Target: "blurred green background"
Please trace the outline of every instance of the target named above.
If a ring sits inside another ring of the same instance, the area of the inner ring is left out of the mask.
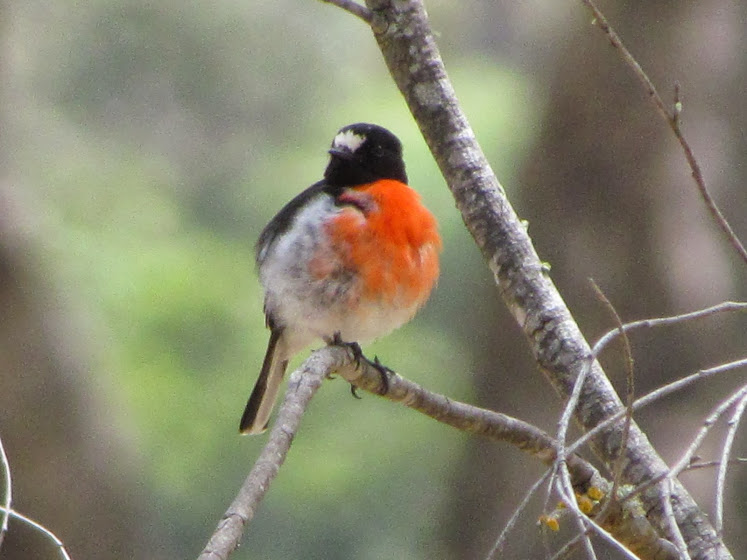
[[[55,531],[76,558],[188,558],[197,556],[257,456],[265,437],[238,437],[237,422],[259,369],[267,340],[252,247],[263,226],[288,199],[322,176],[328,145],[337,128],[358,120],[383,124],[403,140],[410,181],[439,219],[445,246],[439,287],[413,323],[364,349],[402,374],[448,396],[505,410],[552,430],[559,404],[535,369],[454,206],[452,199],[364,24],[338,9],[310,0],[184,2],[180,1],[0,2],[0,102],[0,306],[1,435],[12,463],[16,507]],[[587,278],[594,275],[627,320],[745,296],[744,274],[702,210],[681,155],[640,90],[579,5],[496,5],[491,2],[428,2],[447,68],[487,155],[523,217],[585,331],[595,337],[613,324],[588,287]],[[288,458],[234,558],[481,558],[541,467],[510,448],[479,442],[370,395],[356,402],[340,380],[326,383],[314,401]],[[708,9],[688,1],[641,8],[642,2],[618,2],[609,8],[657,80],[681,79],[694,102],[686,108],[707,173],[742,238],[747,237],[742,158],[745,136],[728,97],[743,94],[745,37],[743,9],[713,1]],[[643,389],[739,354],[747,325],[737,319],[637,340]],[[700,398],[688,418],[680,400],[664,412],[680,419],[653,438],[669,456],[714,401]],[[10,558],[52,558],[54,553],[27,529],[13,523],[3,551]],[[737,473],[730,517],[735,528],[745,521],[744,475]],[[514,558],[536,549],[535,510],[525,521]],[[707,474],[691,483],[706,505],[713,492]],[[689,44],[706,45],[694,56]]]

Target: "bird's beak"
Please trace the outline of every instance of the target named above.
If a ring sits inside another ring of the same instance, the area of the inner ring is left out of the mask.
[[[351,151],[344,149],[336,148],[332,148],[327,151],[332,157],[337,157],[344,160],[349,160],[353,159],[354,155]]]

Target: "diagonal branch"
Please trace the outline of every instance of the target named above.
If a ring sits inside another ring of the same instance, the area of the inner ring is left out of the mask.
[[[739,401],[732,416],[728,422],[728,428],[726,437],[724,441],[717,477],[715,522],[715,526],[719,534],[723,534],[723,525],[724,521],[723,514],[727,470],[730,464],[729,458],[731,454],[732,447],[738,428],[747,406],[747,394],[744,394]]]
[[[278,412],[277,418],[270,433],[268,441],[241,488],[238,494],[222,518],[198,560],[226,560],[239,545],[245,527],[253,518],[261,502],[284,461],[308,404],[326,376],[340,365],[334,358],[346,359],[339,355],[317,352],[305,361],[300,368],[291,374],[283,403]]]
[[[62,560],[72,560],[63,542],[51,531],[44,526],[30,518],[10,508],[10,509],[0,506],[0,512],[9,517],[20,521],[29,526],[52,542]]]
[[[535,426],[503,414],[457,401],[430,391],[392,372],[388,379],[386,394],[382,395],[383,383],[379,370],[364,361],[357,368],[351,360],[336,372],[355,386],[394,402],[398,402],[412,409],[460,430],[496,441],[509,443],[554,468],[560,448],[557,441]],[[595,467],[573,452],[563,456],[565,482],[570,491],[563,493],[566,504],[584,518],[582,523],[589,523],[590,529],[605,538],[614,537],[613,546],[625,545],[640,558],[650,558],[658,560],[677,560],[676,552],[669,542],[659,537],[655,529],[641,512],[640,503],[610,499],[613,485],[602,476]],[[587,519],[573,502],[575,495],[585,495],[592,487],[608,497],[604,507],[591,512]],[[330,347],[324,351],[335,352],[346,351],[346,348]],[[500,546],[500,538],[495,547]]]
[[[731,227],[708,190],[699,164],[690,145],[681,130],[679,117],[682,109],[679,84],[675,84],[674,110],[670,113],[651,80],[611,26],[605,17],[592,0],[580,0],[593,13],[596,25],[607,35],[611,45],[619,51],[623,60],[632,70],[647,92],[660,114],[666,121],[672,130],[682,149],[699,192],[713,218],[726,237],[729,242],[745,263],[747,263],[747,251]]]
[[[563,397],[568,397],[578,376],[589,366],[588,376],[582,388],[582,400],[574,418],[588,430],[621,410],[622,405],[601,367],[595,360],[589,365],[590,348],[537,255],[524,226],[516,215],[495,175],[490,167],[458,102],[442,61],[422,2],[418,0],[367,0],[367,5],[373,12],[372,28],[390,73],[405,99],[451,190],[464,221],[495,276],[502,297],[526,336],[539,367]],[[709,521],[684,488],[676,480],[673,486],[673,509],[694,559],[732,558]],[[636,424],[631,423],[629,444],[624,451],[623,481],[636,486],[667,471],[667,467]],[[600,433],[593,441],[594,452],[609,465],[619,458],[622,423],[616,422]],[[640,496],[652,520],[664,535],[671,534],[661,506],[661,490],[655,487]]]
[[[383,389],[380,371],[364,359],[358,364],[348,346],[328,346],[315,352],[290,377],[284,400],[265,446],[238,494],[224,515],[198,560],[226,560],[238,546],[246,526],[254,517],[259,506],[286,457],[305,410],[324,379],[335,372],[357,387],[380,396]],[[509,416],[456,401],[432,392],[391,372],[388,378],[388,392],[382,397],[406,406],[454,428],[499,442],[509,443],[551,467],[557,454],[557,442],[537,427]],[[617,501],[611,508],[614,512],[605,516],[602,528],[642,557],[660,560],[676,560],[667,541],[660,538],[635,503]],[[592,487],[602,494],[609,494],[612,486],[592,464],[575,454],[569,453],[565,458],[571,494],[586,494]],[[590,520],[598,513],[590,512]]]

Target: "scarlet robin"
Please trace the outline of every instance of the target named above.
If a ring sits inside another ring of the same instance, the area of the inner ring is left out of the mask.
[[[282,208],[261,233],[255,250],[260,281],[264,289],[266,323],[271,332],[262,368],[240,423],[240,433],[256,434],[265,431],[289,359],[315,340],[365,342],[386,334],[410,320],[427,299],[438,277],[438,255],[441,245],[435,218],[422,204],[419,196],[408,184],[401,144],[396,136],[384,128],[373,124],[357,123],[342,128],[335,137],[329,150],[330,158],[323,179],[303,191]]]

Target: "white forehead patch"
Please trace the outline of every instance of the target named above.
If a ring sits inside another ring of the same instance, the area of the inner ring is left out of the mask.
[[[336,135],[333,141],[333,148],[346,150],[353,153],[366,141],[366,136],[357,134],[351,130],[345,130],[347,131],[340,132]]]

